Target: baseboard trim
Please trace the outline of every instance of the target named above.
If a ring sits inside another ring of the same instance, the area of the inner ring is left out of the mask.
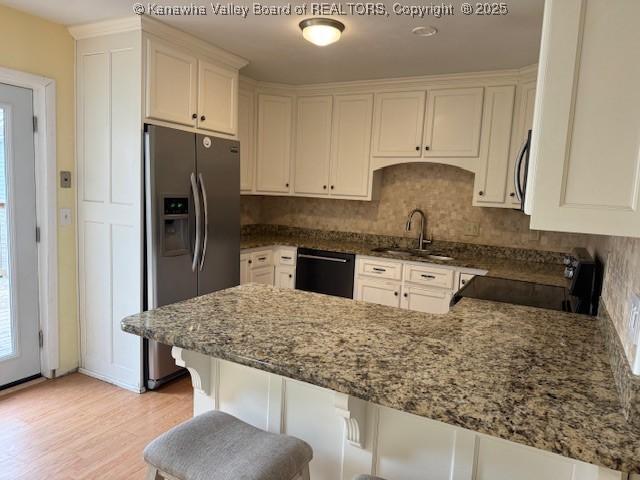
[[[136,393],[142,393],[146,390],[138,386],[132,385],[117,381],[107,376],[102,375],[85,369],[81,367],[77,369],[79,373],[80,373],[99,380],[112,384],[129,391]]]

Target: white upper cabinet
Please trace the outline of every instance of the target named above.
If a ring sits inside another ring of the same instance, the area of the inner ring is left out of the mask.
[[[483,88],[473,88],[432,89],[428,91],[425,120],[424,137],[422,148],[424,157],[477,157],[479,150],[480,134],[482,122]]]
[[[258,112],[256,170],[256,191],[262,193],[289,193],[291,136],[292,128],[292,97],[286,96],[259,94],[258,99]]]
[[[238,139],[240,142],[240,188],[242,192],[250,192],[254,187],[254,177],[255,161],[254,148],[255,144],[254,135],[255,130],[254,127],[254,95],[249,92],[240,91],[238,103]]]
[[[529,177],[533,182],[528,185],[525,208],[531,215],[531,228],[536,229],[640,237],[640,153],[640,62],[638,56],[640,41],[640,3],[636,0],[620,0],[613,2],[578,0],[547,0],[545,6]]]
[[[298,97],[297,102],[296,131],[296,141],[294,169],[294,193],[301,194],[322,194],[327,195],[329,191],[329,175],[332,122],[332,96],[316,96],[314,97]]]
[[[330,193],[334,195],[348,197],[367,197],[370,193],[369,188],[370,180],[370,152],[373,99],[373,95],[338,95],[334,97],[332,134],[331,140]]]
[[[146,60],[146,117],[195,127],[197,112],[197,59],[190,55],[161,41],[154,39],[147,39]]]
[[[511,134],[515,91],[515,86],[487,87],[486,93],[483,118],[484,132],[480,154],[480,159],[475,177],[474,204],[497,204],[504,205],[507,197],[507,190],[510,155]]]
[[[145,38],[146,46],[145,86],[145,116],[151,123],[156,120],[234,136],[237,132],[238,114],[238,66],[245,64],[237,57],[229,58],[229,53],[218,64],[215,47],[206,48],[199,44],[192,48],[182,45],[178,47],[148,34]]]
[[[421,157],[421,152],[425,98],[425,91],[415,92],[394,92],[377,94],[375,100],[375,110],[373,140],[373,156],[384,157]]]
[[[206,61],[198,60],[198,112],[197,124],[198,128],[234,135],[237,131],[238,74],[237,70],[216,65]]]

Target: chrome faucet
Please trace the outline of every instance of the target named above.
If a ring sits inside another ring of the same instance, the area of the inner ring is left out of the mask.
[[[425,250],[425,245],[431,244],[431,240],[425,239],[427,222],[425,213],[421,209],[415,208],[409,214],[406,223],[405,227],[405,231],[408,232],[411,230],[412,222],[413,217],[416,213],[420,215],[420,228],[418,240],[418,250]]]

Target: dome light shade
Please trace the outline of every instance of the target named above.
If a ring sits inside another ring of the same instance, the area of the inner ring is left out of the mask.
[[[345,28],[344,24],[336,20],[325,18],[312,18],[301,21],[299,25],[306,40],[318,46],[325,46],[333,43],[339,40]]]

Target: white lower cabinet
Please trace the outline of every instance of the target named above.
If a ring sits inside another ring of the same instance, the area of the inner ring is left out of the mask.
[[[355,299],[371,303],[394,307],[400,307],[400,292],[401,286],[399,282],[389,282],[373,279],[359,278],[356,283]]]
[[[405,309],[427,313],[447,313],[449,310],[449,306],[452,294],[451,290],[421,287],[410,285],[402,285],[401,307]]]
[[[249,282],[271,285],[282,288],[295,288],[296,254],[298,250],[294,247],[279,247],[258,248],[241,252],[240,261],[240,284],[251,283]]]
[[[249,275],[249,281],[253,283],[257,283],[269,285],[274,285],[274,271],[273,266],[265,266],[251,269]]]
[[[295,266],[284,266],[278,265],[275,269],[275,286],[281,288],[295,289]]]
[[[241,285],[249,282],[250,274],[250,261],[251,255],[243,253],[240,257],[240,283]]]
[[[426,313],[443,314],[448,312],[452,295],[457,288],[457,280],[459,276],[455,269],[429,264],[396,261],[370,257],[358,257],[356,264],[356,274],[354,294],[354,299],[393,307],[397,307]]]

